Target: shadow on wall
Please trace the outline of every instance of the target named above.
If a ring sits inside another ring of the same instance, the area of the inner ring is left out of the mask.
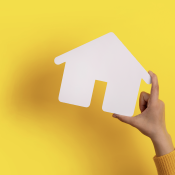
[[[13,105],[16,110],[17,111],[21,113],[26,112],[43,113],[47,112],[56,113],[54,112],[59,113],[61,109],[62,109],[58,100],[59,89],[61,84],[62,77],[64,68],[64,64],[60,65],[59,68],[54,64],[54,57],[53,55],[46,52],[39,55],[37,53],[29,56],[27,53],[27,59],[25,56],[25,61],[22,61],[20,66],[17,67],[15,72],[19,72],[17,74],[15,73],[13,88],[11,96],[11,98]],[[43,116],[37,115],[38,117],[42,117]],[[34,58],[32,59],[29,58]]]
[[[135,154],[133,153],[137,151],[137,146],[134,142],[134,137],[132,134],[130,126],[123,124],[112,118],[112,114],[108,113],[102,111],[102,104],[106,87],[106,83],[104,82],[96,81],[93,93],[91,105],[89,108],[80,107],[59,102],[58,97],[65,64],[55,65],[54,58],[60,54],[55,51],[50,50],[44,51],[41,49],[40,53],[32,51],[32,55],[28,55],[22,63],[18,72],[15,76],[15,80],[13,86],[12,85],[13,90],[11,94],[11,102],[16,113],[18,113],[18,121],[24,117],[30,117],[31,120],[50,120],[54,121],[53,127],[57,128],[60,124],[60,120],[63,128],[63,132],[66,132],[77,139],[74,141],[84,148],[84,151],[88,153],[89,159],[95,162],[104,159],[103,163],[98,166],[94,164],[94,169],[103,169],[105,174],[105,167],[110,167],[113,172],[117,162],[116,173],[125,169],[126,164],[128,164],[128,168],[130,168],[132,173],[144,174],[144,166],[141,161],[136,161],[138,166],[134,169],[129,165],[132,160],[134,155],[141,159],[141,155]],[[125,149],[126,144],[131,146],[128,146],[136,149],[131,151]],[[91,150],[93,150],[96,155],[89,153],[88,146],[92,146]],[[126,156],[127,157],[123,163],[121,160],[121,156]],[[112,162],[107,160],[113,160],[113,164]],[[109,168],[107,172],[110,172]]]

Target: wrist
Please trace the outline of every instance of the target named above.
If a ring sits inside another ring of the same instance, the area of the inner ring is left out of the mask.
[[[158,132],[160,133],[151,138],[152,141],[155,149],[156,155],[157,157],[162,156],[171,152],[175,149],[174,148],[171,137],[168,133],[169,132],[166,131],[162,132]]]
[[[171,137],[167,131],[168,130],[161,130],[157,132],[155,132],[157,133],[153,135],[149,138],[151,139],[153,143],[160,143],[168,140],[172,138]]]

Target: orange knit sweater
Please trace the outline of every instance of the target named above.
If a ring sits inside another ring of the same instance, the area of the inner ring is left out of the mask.
[[[168,154],[158,157],[155,156],[153,159],[155,163],[157,169],[158,175],[175,175],[175,149],[174,151]]]

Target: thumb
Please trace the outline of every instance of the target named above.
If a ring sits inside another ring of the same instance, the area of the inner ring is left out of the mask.
[[[130,117],[122,115],[117,114],[113,113],[115,114],[111,115],[115,118],[117,118],[121,121],[123,122],[131,125],[134,126],[134,121],[135,117]]]

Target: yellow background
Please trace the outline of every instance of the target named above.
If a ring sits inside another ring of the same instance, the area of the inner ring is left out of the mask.
[[[64,68],[64,64],[58,65],[53,64],[55,57],[103,35],[109,32],[114,32],[147,71],[151,70],[158,75],[160,87],[160,98],[166,103],[166,122],[168,130],[175,143],[175,118],[174,114],[175,84],[175,71],[174,67],[175,63],[175,5],[174,1],[150,0],[145,1],[113,0],[104,1],[100,0],[93,0],[85,1],[81,0],[35,1],[13,0],[0,2],[0,175],[129,175],[141,175],[156,174],[156,169],[152,159],[155,154],[150,139],[143,135],[137,130],[113,118],[111,113],[102,112],[102,104],[106,86],[105,82],[96,81],[91,104],[89,108],[85,108],[62,103],[58,102],[58,96]],[[151,85],[148,85],[142,80],[139,92],[143,91],[150,92]],[[137,100],[135,111],[135,115],[140,113]]]

